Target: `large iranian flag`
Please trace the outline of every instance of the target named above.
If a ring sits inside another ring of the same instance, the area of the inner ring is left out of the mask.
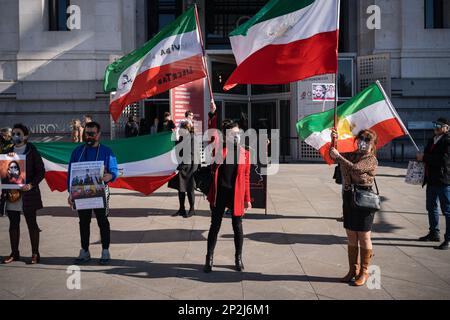
[[[238,66],[226,83],[223,90],[228,90],[239,84],[284,84],[323,74],[336,73],[337,69],[338,48],[339,0],[271,0],[253,17],[230,34],[230,38],[233,51]]]
[[[175,147],[174,143],[171,139],[171,132],[157,134],[119,140],[101,142],[112,149],[117,158],[120,173],[118,179],[114,182],[110,184],[110,187],[134,190],[148,195],[163,185],[174,176],[177,165],[175,155]],[[68,164],[72,152],[79,144],[59,142],[52,143],[34,143],[41,155],[45,165],[46,172],[45,177],[49,186],[52,191],[56,190],[62,192],[67,190]]]
[[[357,147],[355,141],[355,137],[362,129],[370,129],[375,131],[378,136],[377,148],[380,148],[395,138],[406,135],[408,132],[392,104],[385,94],[381,85],[378,81],[347,102],[341,105],[337,109],[337,128],[339,137],[337,144],[338,151],[342,153],[356,151]],[[331,130],[334,125],[334,108],[325,112],[311,115],[303,119],[297,123],[297,130],[299,135],[302,140],[320,152],[323,157],[329,164],[333,163],[328,154],[331,146]]]
[[[105,73],[104,92],[112,92],[110,106],[110,112],[115,122],[126,106],[140,100],[166,91],[174,87],[205,77],[202,46],[200,40],[196,12],[196,8],[192,7],[177,19],[162,30],[153,38],[140,48],[121,58],[108,66]]]

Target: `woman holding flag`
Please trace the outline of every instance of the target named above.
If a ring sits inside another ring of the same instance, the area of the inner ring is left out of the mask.
[[[378,163],[376,156],[377,134],[371,130],[362,130],[356,137],[357,151],[352,153],[348,153],[341,155],[334,147],[330,148],[330,157],[340,164],[344,188],[343,202],[344,226],[347,232],[348,240],[349,273],[340,281],[344,282],[352,282],[356,286],[363,286],[366,282],[368,278],[368,269],[373,255],[372,250],[371,231],[374,218],[374,212],[357,208],[353,204],[353,187],[365,190],[371,190],[375,179],[375,173]],[[332,131],[332,140],[337,142],[338,136],[338,132],[334,129]],[[358,257],[360,254],[360,262]]]

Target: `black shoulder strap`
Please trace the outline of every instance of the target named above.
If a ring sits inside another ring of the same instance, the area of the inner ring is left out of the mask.
[[[379,192],[379,190],[376,179],[374,176],[374,183],[376,188],[377,194],[377,195],[381,194]]]

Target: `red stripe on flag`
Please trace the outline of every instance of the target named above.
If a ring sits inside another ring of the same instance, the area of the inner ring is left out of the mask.
[[[310,38],[300,40],[286,44],[278,45],[269,45],[252,54],[238,66],[227,81],[224,87],[226,91],[231,89],[238,84],[283,84],[301,80],[317,75],[332,73],[336,73],[337,69],[337,42],[339,30],[327,32],[318,34]]]
[[[392,118],[378,123],[370,129],[376,132],[378,137],[377,148],[378,150],[396,138],[406,135],[406,132],[404,131],[397,118]],[[338,151],[341,153],[346,153],[353,152],[357,150],[357,146],[355,142],[355,137],[352,138],[338,141]],[[333,164],[334,162],[329,156],[329,150],[331,146],[331,143],[328,143],[320,148],[319,152],[322,156],[327,164]]]
[[[146,195],[149,195],[162,186],[174,177],[176,173],[168,176],[150,176],[134,177],[118,178],[115,182],[108,184],[112,188],[116,188],[132,190],[140,192]],[[53,191],[58,191],[62,192],[67,191],[67,172],[57,171],[50,171],[45,173],[45,178],[52,192]]]
[[[206,76],[202,59],[202,55],[198,55],[178,61],[158,67],[152,68],[142,73],[137,76],[130,91],[122,97],[111,102],[110,107],[110,112],[114,120],[117,121],[123,110],[126,106],[138,101],[158,94],[183,84],[202,78]]]

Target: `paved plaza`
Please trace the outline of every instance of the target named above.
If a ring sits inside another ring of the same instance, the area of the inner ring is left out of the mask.
[[[334,168],[319,164],[282,164],[278,174],[269,177],[268,214],[256,209],[250,211],[244,219],[244,256],[245,272],[239,273],[233,270],[234,260],[234,246],[231,218],[224,219],[216,250],[214,272],[206,274],[202,271],[206,250],[206,239],[210,221],[207,201],[199,193],[196,199],[197,215],[189,219],[170,216],[179,208],[176,191],[163,187],[148,197],[130,191],[114,189],[111,202],[111,248],[112,260],[109,266],[98,265],[101,248],[96,221],[92,220],[91,245],[92,262],[81,267],[81,290],[69,290],[66,284],[68,276],[67,268],[72,265],[80,247],[77,215],[66,206],[67,193],[50,192],[45,182],[41,184],[45,208],[39,212],[38,221],[41,228],[41,265],[31,265],[21,262],[0,266],[0,299],[223,299],[227,300],[300,299],[450,299],[450,251],[433,250],[434,243],[421,243],[414,240],[428,232],[424,189],[404,184],[405,166],[386,164],[378,169],[378,181],[383,197],[383,211],[377,214],[373,233],[375,257],[372,264],[379,266],[381,273],[381,289],[355,288],[337,281],[347,270],[346,236],[342,224],[335,220],[341,215],[341,187],[331,179]],[[9,255],[8,218],[0,218],[0,254]],[[21,255],[27,258],[31,255],[26,223],[22,218]],[[440,224],[443,231],[445,225],[443,216]]]

